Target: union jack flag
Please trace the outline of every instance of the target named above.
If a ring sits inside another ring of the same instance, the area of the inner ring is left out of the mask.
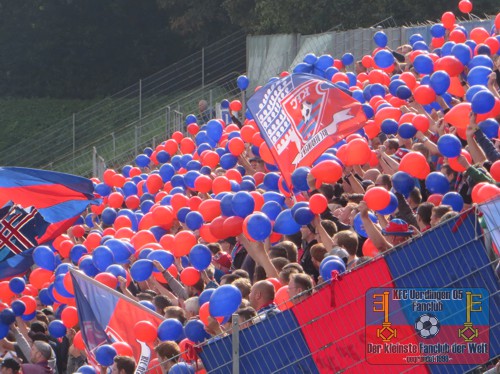
[[[29,250],[39,244],[37,240],[46,230],[49,224],[43,218],[39,212],[34,208],[23,209],[19,206],[10,203],[0,209],[0,264],[4,265],[17,263],[17,261],[12,262],[16,256],[25,254]]]

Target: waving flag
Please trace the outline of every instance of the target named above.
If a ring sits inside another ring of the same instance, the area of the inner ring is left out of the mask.
[[[11,200],[24,208],[33,206],[49,224],[45,232],[37,238],[38,245],[59,235],[75,222],[79,215],[86,209],[89,204],[96,203],[93,194],[93,184],[89,179],[68,174],[50,171],[15,167],[0,167],[0,206]]]
[[[271,82],[257,91],[249,100],[247,104],[260,131],[287,183],[291,185],[291,173],[299,166],[309,166],[330,147],[364,126],[366,119],[360,103],[328,81],[308,74],[293,74],[284,78]]]
[[[83,339],[88,350],[92,354],[97,347],[103,344],[110,344],[116,341],[127,342],[132,347],[136,362],[141,362],[146,365],[155,353],[145,344],[136,340],[134,329],[135,324],[140,321],[151,321],[156,327],[164,320],[162,316],[118,292],[98,282],[75,270],[70,270],[72,276],[78,313]]]

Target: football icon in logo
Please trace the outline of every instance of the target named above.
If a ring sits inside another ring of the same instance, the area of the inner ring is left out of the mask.
[[[438,319],[434,315],[430,314],[423,314],[419,317],[418,317],[415,323],[415,330],[419,336],[425,339],[429,339],[435,337],[438,333],[440,329],[440,323]]]

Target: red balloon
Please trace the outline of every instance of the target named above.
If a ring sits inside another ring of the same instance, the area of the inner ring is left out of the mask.
[[[368,120],[370,121],[367,121],[365,127],[364,125],[364,130],[367,136],[371,139],[375,138],[381,131],[381,126],[375,123],[376,122],[372,120]]]
[[[443,196],[444,195],[438,194],[433,194],[428,197],[427,202],[429,202],[436,206],[439,206],[441,203]]]
[[[182,270],[182,271],[180,275],[180,279],[182,283],[188,286],[193,286],[199,281],[201,276],[199,271],[193,267],[187,267]]]
[[[132,209],[133,210],[137,209],[140,205],[140,198],[136,195],[130,195],[132,196],[128,196],[125,200],[125,204],[128,209]],[[117,219],[119,218],[118,216]]]
[[[77,325],[79,320],[78,317],[77,309],[72,306],[68,306],[62,311],[61,315],[61,319],[64,325],[68,328],[72,328]]]
[[[218,176],[213,180],[212,185],[212,192],[217,195],[221,192],[227,192],[231,191],[231,186],[230,182],[227,177],[223,176]]]
[[[112,192],[108,197],[108,205],[113,208],[116,209],[122,208],[121,207],[124,201],[124,197],[121,193],[117,192]]]
[[[467,36],[466,35],[462,30],[458,29],[455,29],[451,31],[449,35],[449,40],[454,42],[457,43],[463,43],[467,40]]]
[[[38,289],[40,289],[44,288],[44,285],[51,281],[50,280],[54,272],[40,268],[35,268],[31,273],[29,277],[29,281],[32,285]]]
[[[450,77],[456,77],[462,73],[464,69],[464,65],[454,56],[449,55],[438,59],[434,64],[434,71],[444,71],[448,73]]]
[[[424,115],[420,114],[415,116],[414,116],[411,122],[415,128],[425,134],[429,129],[430,125],[430,122],[428,117]]]
[[[260,145],[259,150],[259,154],[262,159],[265,163],[271,164],[275,164],[276,162],[273,155],[272,155],[271,151],[265,142],[264,142]]]
[[[434,90],[429,86],[425,85],[421,85],[415,89],[413,93],[413,95],[415,99],[418,103],[422,105],[426,105],[430,104],[436,100],[436,94]]]
[[[188,133],[192,135],[196,135],[199,131],[199,126],[197,124],[193,123],[192,123],[188,125],[187,128]]]
[[[212,188],[212,179],[209,177],[205,175],[199,175],[195,180],[194,184],[195,190],[196,190],[202,193],[208,193]]]
[[[463,13],[467,14],[471,12],[473,8],[473,7],[472,3],[468,0],[461,0],[459,3],[459,10]]]
[[[238,111],[242,110],[242,103],[238,100],[234,100],[230,102],[230,110],[233,111]]]
[[[466,128],[469,123],[469,116],[471,112],[471,104],[466,102],[458,104],[453,107],[446,113],[444,117],[445,121],[454,126],[458,128]]]
[[[445,43],[445,38],[443,37],[438,37],[440,38],[433,37],[431,41],[432,47],[435,48],[441,48]]]
[[[152,343],[156,340],[157,336],[157,327],[152,323],[148,321],[140,321],[135,324],[134,329],[135,337],[140,341],[148,343]]]
[[[475,195],[476,199],[474,201],[474,192],[473,195],[473,202],[477,203],[481,203],[489,201],[496,198],[500,196],[500,188],[499,188],[492,184],[486,183],[478,189],[476,194]]]
[[[181,152],[184,154],[192,154],[196,148],[196,145],[194,141],[190,138],[185,138],[181,140],[180,146]]]
[[[172,196],[170,203],[173,209],[175,214],[179,211],[178,210],[184,207],[188,206],[189,200],[185,195],[178,193]]]
[[[366,203],[369,209],[377,211],[378,210],[382,210],[386,208],[390,204],[391,198],[389,191],[382,187],[374,187],[367,190],[363,199]]]
[[[84,236],[85,234],[85,229],[83,225],[76,225],[72,227],[72,235],[76,238],[80,238]]]
[[[244,219],[242,217],[236,216],[231,216],[233,217],[229,217],[224,221],[223,225],[223,229],[226,236],[227,237],[235,237],[239,235],[243,232],[243,228],[242,227]]]
[[[34,312],[35,312],[37,305],[36,300],[34,297],[25,295],[26,296],[23,296],[19,299],[25,304],[26,308],[24,314],[24,315],[28,315],[33,313]],[[2,297],[6,294],[2,293]],[[8,281],[7,284],[8,286]]]
[[[150,174],[147,179],[146,181],[146,185],[150,194],[155,194],[162,188],[164,184],[162,179],[160,175],[158,174]]]
[[[309,208],[313,214],[320,214],[324,212],[327,208],[328,206],[328,202],[325,196],[321,194],[317,193],[310,197],[309,202]]]
[[[490,49],[492,55],[497,54],[500,49],[500,42],[496,37],[492,36],[490,37],[488,37],[484,42]]]
[[[180,143],[184,137],[184,136],[181,131],[177,131],[173,133],[171,137],[174,140],[178,143]]]
[[[252,126],[250,125],[246,125],[242,127],[240,131],[240,135],[243,140],[248,143],[251,143],[252,139],[254,135],[258,130]]]
[[[83,350],[85,349],[85,345],[83,339],[81,331],[78,331],[75,335],[73,341],[73,346],[79,350]]]
[[[496,160],[492,165],[490,169],[490,173],[493,178],[496,182],[500,182],[500,160]]]
[[[126,181],[127,181],[125,177],[121,174],[117,173],[112,178],[113,186],[116,187],[122,188]]]
[[[64,259],[69,257],[71,249],[73,248],[74,244],[71,240],[66,240],[62,242],[61,242],[58,249],[58,253],[62,256],[60,257],[64,258]]]
[[[333,160],[325,160],[320,162],[315,166],[311,169],[311,173],[315,179],[324,183],[336,183],[342,176],[342,168],[339,163]]]
[[[209,302],[206,302],[200,307],[199,312],[199,317],[201,321],[206,325],[204,326],[208,326],[209,322],[208,317],[210,316],[209,309]],[[223,323],[224,317],[212,317],[215,318],[221,325],[222,321]]]
[[[111,187],[113,187],[113,183],[112,179],[113,177],[116,173],[116,171],[112,169],[107,169],[103,174],[103,179],[104,183]]]
[[[136,250],[138,250],[147,244],[156,243],[157,243],[156,239],[152,232],[148,230],[140,230],[132,237],[131,242]]]
[[[366,55],[362,57],[361,62],[364,67],[368,69],[374,66],[374,62],[373,57],[369,55]]]
[[[207,243],[214,243],[218,242],[219,238],[215,237],[212,233],[210,229],[211,224],[209,225],[203,225],[199,230],[199,234],[202,239]]]
[[[473,29],[472,29],[470,33],[470,37],[475,43],[479,44],[483,43],[490,35],[488,31],[485,29],[481,27],[477,27]]]
[[[349,164],[352,165],[363,165],[369,162],[371,157],[371,152],[370,148],[368,144],[365,140],[361,139],[355,139],[347,144],[347,149]]]
[[[237,183],[241,183],[242,179],[242,176],[240,172],[236,169],[230,169],[226,171],[225,176],[230,180],[236,181]]]
[[[100,273],[95,276],[95,280],[103,284],[112,289],[116,289],[117,285],[118,285],[118,281],[117,277],[110,273],[106,272],[101,272],[103,273]]]
[[[373,243],[369,237],[364,243],[362,247],[363,256],[370,257],[374,257],[378,255],[380,253]]]
[[[257,191],[251,191],[250,194],[251,194],[253,198],[255,203],[254,208],[254,212],[260,211],[265,202],[263,197],[262,194]]]
[[[152,212],[152,217],[154,221],[155,224],[161,226],[169,226],[173,223],[174,217],[173,209],[170,207],[166,206],[162,206],[160,205],[155,208]]]
[[[175,257],[181,257],[189,254],[192,247],[197,244],[197,240],[193,232],[185,230],[177,233],[174,237],[174,241],[173,245],[172,252]]]
[[[454,158],[448,158],[448,163],[453,170],[457,172],[463,172],[467,169],[461,165],[458,161],[458,157]],[[461,150],[461,155],[465,157],[471,165],[473,163],[472,158],[468,151],[464,149]]]
[[[450,30],[453,29],[454,25],[455,25],[456,19],[455,15],[451,12],[446,12],[442,15],[441,22],[444,27]]]
[[[214,219],[209,226],[211,234],[219,240],[223,239],[228,237],[224,231],[224,223],[227,218],[228,217],[226,217],[221,216]]]
[[[284,311],[290,308],[294,305],[290,300],[290,296],[288,292],[288,285],[285,285],[277,290],[274,301],[277,306],[279,310]]]
[[[132,348],[128,343],[120,341],[116,341],[110,345],[116,349],[117,355],[121,356],[130,357],[134,357]]]
[[[69,272],[65,274],[63,280],[64,287],[70,294],[74,295],[74,290],[73,281],[70,273]]]
[[[10,301],[15,295],[10,289],[8,281],[4,281],[0,282],[0,299],[4,301]],[[35,309],[36,307],[36,302],[35,304]]]
[[[220,200],[214,199],[208,199],[206,200],[205,200],[199,205],[198,210],[201,215],[202,215],[205,222],[210,222],[221,215]]]
[[[410,152],[402,157],[398,170],[403,171],[418,179],[425,179],[430,172],[430,167],[424,155],[419,152]]]
[[[384,120],[389,119],[393,119],[398,122],[402,114],[401,110],[399,108],[389,107],[384,107],[376,112],[374,119],[377,125],[381,125]]]
[[[239,137],[235,137],[228,141],[228,148],[231,154],[235,156],[239,156],[240,155],[244,152],[245,148],[245,144],[243,140]]]
[[[415,76],[410,72],[405,72],[401,74],[399,79],[403,80],[410,89],[411,90],[413,90],[416,85],[417,81]]]

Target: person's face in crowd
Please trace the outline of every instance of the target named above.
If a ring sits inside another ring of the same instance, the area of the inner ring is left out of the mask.
[[[250,163],[253,169],[257,172],[265,172],[265,170],[264,163],[261,161],[254,161],[256,160],[250,162]]]
[[[301,292],[302,292],[302,289],[298,288],[294,280],[293,279],[289,281],[288,290],[289,298],[292,299]]]
[[[198,107],[200,112],[204,112],[208,107],[208,103],[204,100],[201,100],[198,105]]]
[[[371,140],[372,144],[372,149],[378,149],[378,147],[382,144],[379,138],[377,137],[376,137]]]
[[[389,186],[388,186],[385,184],[384,184],[382,175],[380,175],[376,178],[375,182],[375,186],[378,187],[382,187],[388,190],[389,190]]]
[[[252,287],[250,292],[249,297],[250,304],[254,309],[258,310],[259,301],[260,297],[260,292],[255,288],[257,287]]]
[[[32,345],[30,360],[32,363],[36,363],[40,362],[45,361],[45,359],[44,357],[35,345]]]
[[[434,227],[439,224],[440,218],[436,216],[436,213],[434,212],[432,212],[430,220],[431,227]]]
[[[351,211],[349,217],[349,225],[353,226],[355,216],[357,215],[358,211],[357,209],[351,209]]]
[[[14,374],[14,372],[11,368],[1,367],[0,369],[0,373],[3,374]]]
[[[307,242],[311,241],[315,238],[315,234],[306,226],[302,226],[301,229],[302,239],[306,241]]]

